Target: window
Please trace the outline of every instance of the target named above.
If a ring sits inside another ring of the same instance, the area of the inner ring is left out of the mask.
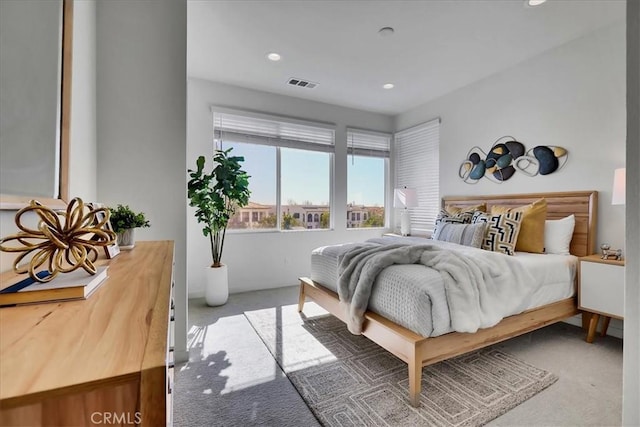
[[[251,197],[248,205],[238,210],[235,216],[229,221],[228,229],[276,229],[276,190],[277,186],[276,173],[276,147],[245,143],[236,143],[231,140],[225,140],[223,148],[233,148],[231,153],[236,156],[243,156],[246,160],[242,163],[242,167],[250,177],[250,183]],[[262,217],[258,216],[256,209],[260,209]]]
[[[395,164],[395,188],[404,186],[415,189],[417,193],[418,207],[410,208],[411,228],[412,232],[425,233],[433,230],[435,219],[440,208],[439,191],[439,129],[440,119],[436,119],[400,132],[395,134],[394,150]]]
[[[299,121],[294,119],[282,119],[261,114],[235,112],[227,110],[213,112],[214,141],[217,147],[224,149],[233,148],[232,155],[244,156],[243,168],[250,175],[249,186],[251,193],[249,204],[239,210],[229,223],[229,229],[248,229],[303,230],[309,228],[329,228],[329,220],[331,193],[331,175],[334,147],[334,129],[326,125]]]
[[[330,153],[312,151],[299,149],[281,148],[281,200],[287,201],[282,210],[293,210],[293,206],[307,210],[311,209],[315,212],[320,211],[329,213],[330,209],[330,175],[332,158]],[[294,221],[291,228],[283,227],[288,230],[302,226],[300,221]],[[313,221],[319,223],[319,213],[315,213]],[[314,228],[329,228],[328,224],[324,227],[314,223]]]
[[[349,155],[347,172],[348,176],[347,188],[348,210],[358,209],[358,213],[352,213],[351,218],[352,223],[347,222],[347,227],[385,227],[385,196],[387,192],[388,161],[390,154],[390,145],[391,135],[382,133],[361,130],[347,129],[347,143]]]

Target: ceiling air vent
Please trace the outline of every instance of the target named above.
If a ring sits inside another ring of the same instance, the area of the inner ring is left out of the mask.
[[[318,83],[307,81],[303,79],[297,78],[290,78],[287,83],[290,85],[295,86],[311,89],[317,88],[318,84]]]

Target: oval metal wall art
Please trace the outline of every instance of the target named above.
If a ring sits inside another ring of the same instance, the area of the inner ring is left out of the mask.
[[[539,146],[526,150],[524,145],[511,136],[504,136],[495,141],[488,153],[476,146],[470,149],[465,159],[459,167],[459,177],[468,184],[474,184],[484,177],[496,183],[501,183],[509,179],[518,171],[530,177],[538,175],[548,175],[562,168],[568,160],[568,151],[562,147],[554,146]]]

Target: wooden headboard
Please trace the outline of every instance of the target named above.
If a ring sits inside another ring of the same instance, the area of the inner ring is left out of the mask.
[[[547,200],[547,219],[561,219],[571,214],[575,215],[576,223],[570,247],[571,254],[578,256],[585,256],[595,253],[596,232],[598,197],[597,191],[577,191],[572,192],[535,193],[525,194],[497,195],[462,196],[447,196],[442,199],[442,208],[449,205],[462,206],[468,206],[486,203],[488,212],[491,210],[491,206],[496,205],[517,207],[531,203],[543,197]]]

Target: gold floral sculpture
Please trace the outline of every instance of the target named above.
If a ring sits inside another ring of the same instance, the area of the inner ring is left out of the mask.
[[[112,245],[117,237],[113,231],[104,228],[109,219],[109,208],[85,205],[80,198],[74,198],[68,205],[65,211],[55,211],[32,199],[29,205],[18,211],[14,220],[20,232],[0,239],[0,251],[21,253],[15,260],[13,264],[14,271],[19,274],[28,274],[32,279],[42,283],[49,282],[59,274],[71,272],[81,267],[88,273],[93,275],[97,271],[94,263],[98,257],[98,247]],[[36,230],[22,224],[22,216],[29,212],[35,213],[39,218]],[[44,277],[37,277],[36,272],[48,261],[48,274]],[[29,262],[21,263],[30,253],[34,253]],[[19,243],[14,246],[7,246],[9,242]]]

